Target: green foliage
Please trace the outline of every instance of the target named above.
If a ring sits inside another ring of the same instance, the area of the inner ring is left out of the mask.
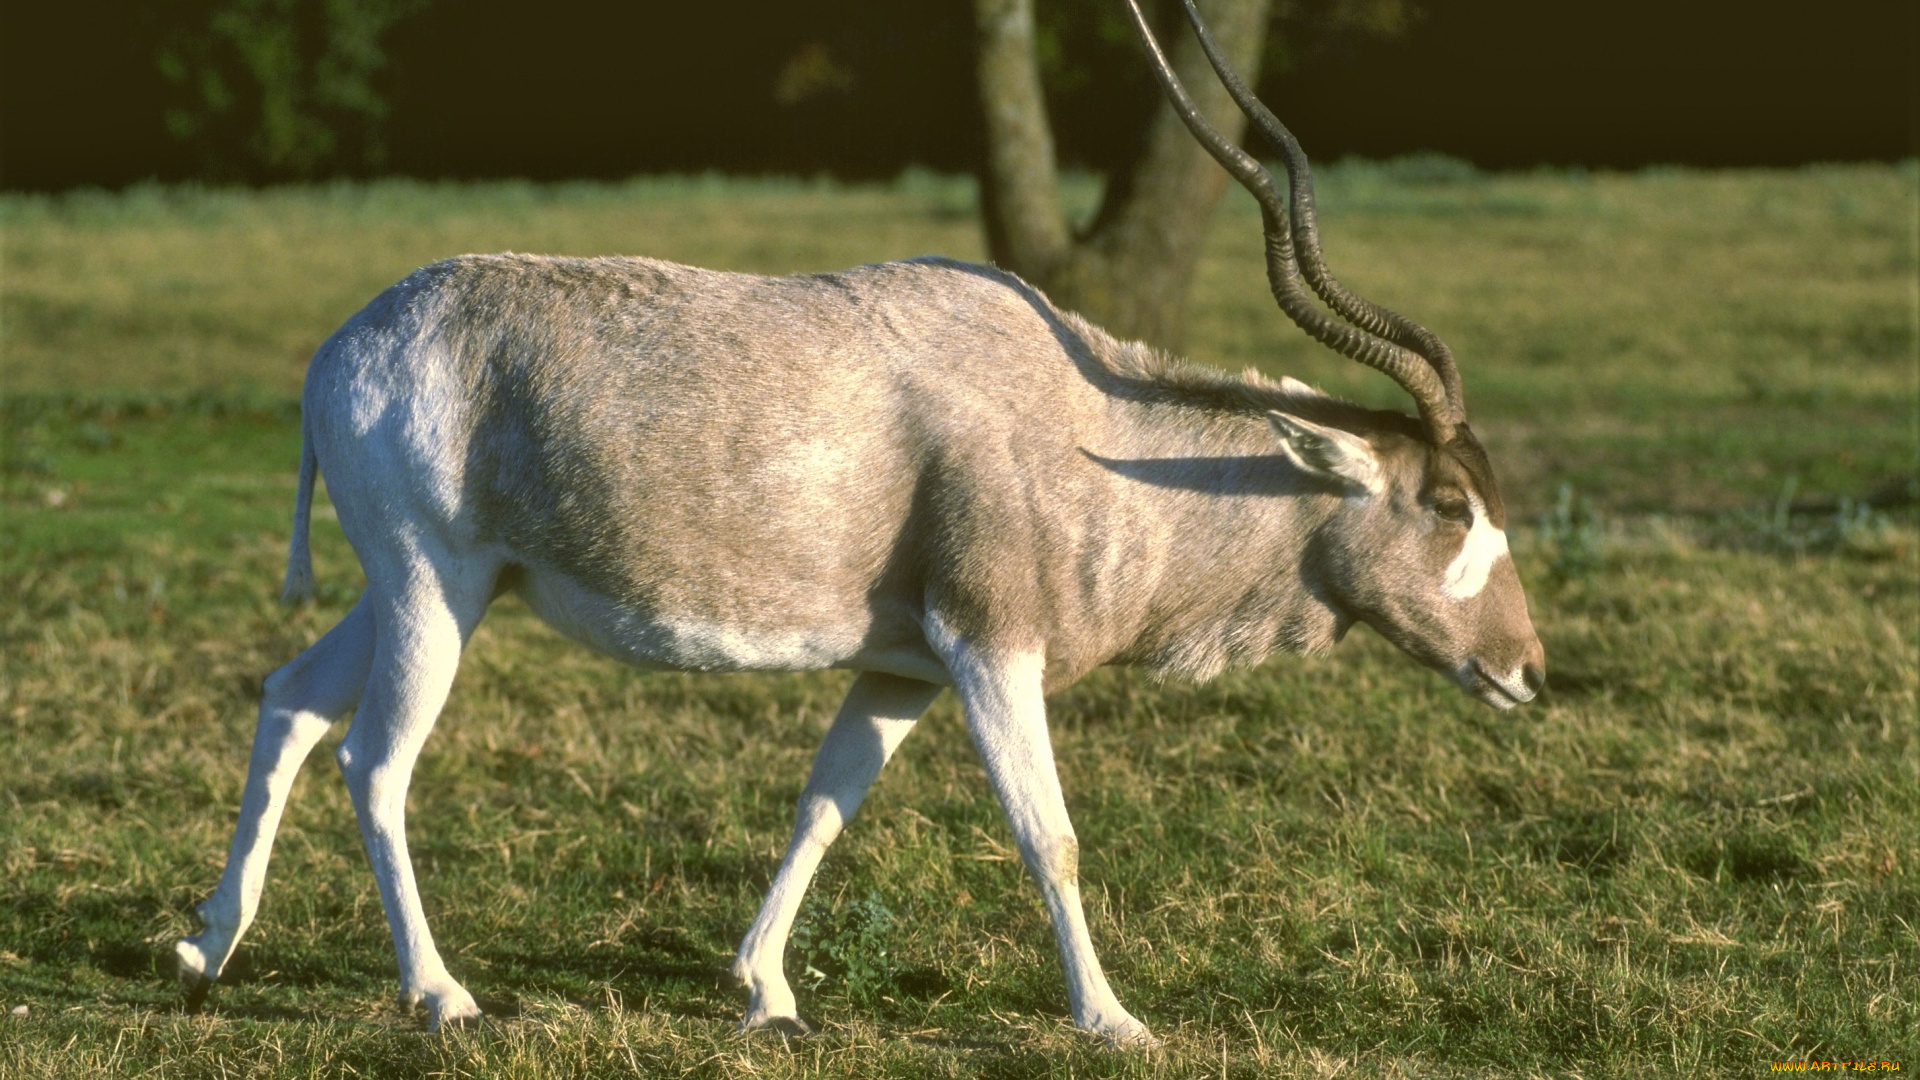
[[[788,953],[790,969],[798,974],[794,983],[812,991],[836,982],[855,1001],[868,1004],[878,1001],[883,992],[890,990],[899,967],[889,945],[899,931],[897,918],[874,891],[865,896],[836,906],[826,913],[819,910],[823,901],[816,893],[794,924]]]
[[[1893,517],[1868,503],[1845,495],[1836,499],[1832,512],[1797,512],[1793,500],[1796,479],[1790,476],[1770,511],[1735,514],[1724,528],[1743,530],[1755,547],[1790,554],[1836,554],[1862,558],[1893,558],[1901,553],[1899,530]]]
[[[385,155],[380,126],[388,108],[378,83],[387,61],[381,40],[399,20],[424,7],[427,0],[195,0],[186,7],[169,7],[169,27],[156,54],[156,62],[180,98],[165,114],[170,133],[199,147],[211,177],[256,176],[301,179],[323,173],[357,173],[380,168]],[[245,162],[230,158],[235,148],[244,148]]]
[[[1571,484],[1562,482],[1552,509],[1540,517],[1537,534],[1547,553],[1550,572],[1559,579],[1584,577],[1600,566],[1604,527],[1597,512],[1589,501],[1577,496]]]
[[[376,174],[388,161],[385,126],[390,104],[389,42],[396,25],[428,8],[433,0],[182,0],[149,6],[145,14],[158,30],[154,61],[172,92],[164,117],[168,132],[194,147],[206,179],[268,181]],[[1158,101],[1119,7],[1099,0],[1064,0],[1040,4],[1037,48],[1068,160],[1112,168],[1131,152],[1149,109]],[[849,40],[858,64],[838,56],[822,40],[800,37],[774,71],[736,70],[735,77],[767,82],[781,106],[847,95],[859,82],[857,67],[885,64],[871,52],[887,50],[906,25],[924,33],[916,19],[940,17],[870,5],[853,13]],[[1286,0],[1273,6],[1265,63],[1274,72],[1354,40],[1399,37],[1419,18],[1411,0]],[[672,33],[681,24],[666,18],[661,32]],[[829,23],[800,34],[834,33]],[[776,35],[796,33],[781,23]]]

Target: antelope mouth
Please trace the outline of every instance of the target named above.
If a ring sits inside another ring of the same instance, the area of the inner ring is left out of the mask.
[[[1528,686],[1522,675],[1511,681],[1499,679],[1484,667],[1478,659],[1472,659],[1458,669],[1457,676],[1463,688],[1481,701],[1497,709],[1508,710],[1531,701],[1537,696],[1533,688]]]

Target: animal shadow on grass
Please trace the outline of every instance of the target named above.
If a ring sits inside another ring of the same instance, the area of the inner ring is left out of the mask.
[[[607,1007],[606,990],[612,990],[628,1001],[645,1000],[649,1011],[690,1020],[729,1023],[739,1020],[746,993],[731,980],[731,959],[716,963],[710,953],[668,930],[655,930],[639,942],[616,949],[597,949],[577,944],[553,951],[524,948],[473,950],[471,954],[489,965],[473,983],[475,990],[512,988],[517,994],[551,994],[590,1012]],[[883,989],[891,1001],[889,1010],[916,1017],[951,988],[950,980],[938,969],[914,966],[898,971]],[[871,1012],[876,1002],[851,1002],[843,988],[825,998],[802,992],[802,1009]],[[486,1014],[500,1020],[520,1015],[524,1007],[518,998],[488,998],[483,992],[476,998]]]
[[[178,990],[172,948],[145,946],[150,973],[177,1006],[190,1014],[209,1014],[229,1019],[320,1022],[345,1018],[341,1001],[373,995],[391,1001],[395,990],[392,974],[377,951],[361,948],[327,950],[303,945],[290,948],[264,941],[245,943],[230,958],[217,983],[202,999],[193,1002]]]
[[[1572,698],[1597,696],[1616,682],[1604,673],[1571,670],[1561,666],[1550,672],[1546,686],[1546,693],[1549,698]]]
[[[551,949],[509,944],[469,951],[487,966],[469,981],[483,1012],[502,1019],[522,1013],[521,995],[551,994],[589,1011],[606,1006],[605,990],[612,989],[626,998],[647,1000],[649,1009],[688,1019],[723,1020],[738,1018],[726,966],[716,962],[707,952],[670,930],[654,930],[639,941],[616,948],[594,948],[583,939]],[[505,992],[512,997],[492,998],[486,992]]]
[[[1719,880],[1722,876],[1744,885],[1766,885],[1782,883],[1804,876],[1809,868],[1808,862],[1792,836],[1777,831],[1737,827],[1724,835],[1698,840],[1684,852],[1681,862],[1691,872],[1707,880]]]
[[[106,997],[123,998],[127,1004],[151,1007],[156,1004],[154,987],[159,979],[172,980],[172,965],[162,967],[153,945],[140,935],[140,928],[149,926],[171,907],[161,896],[149,893],[130,896],[88,891],[61,897],[53,890],[28,888],[18,891],[5,921],[0,923],[0,941],[13,936],[9,949],[24,964],[6,967],[7,984],[45,1003],[91,1004],[102,999],[99,979],[73,976],[87,970],[110,981]]]
[[[605,988],[650,1001],[648,1008],[687,1019],[718,1020],[735,1018],[716,1004],[712,989],[721,984],[721,969],[704,958],[663,957],[652,948],[589,952],[582,948],[540,952],[532,949],[475,949],[466,954],[481,962],[462,973],[484,1015],[481,1023],[510,1021],[527,1015],[527,999],[550,995],[591,1012],[606,1007]],[[242,945],[202,1008],[205,1012],[236,1019],[309,1021],[340,1018],[338,999],[373,997],[391,1001],[396,988],[386,955],[348,958]],[[161,956],[143,943],[139,957],[128,951],[124,973],[130,977],[156,978],[172,987],[171,955]],[[305,1006],[283,1003],[286,999],[310,998],[319,993],[335,1003]],[[279,994],[237,993],[270,981]],[[412,1017],[424,1024],[424,1013]]]
[[[1592,877],[1609,877],[1629,860],[1639,844],[1638,823],[1630,816],[1614,811],[1589,811],[1559,814],[1523,829],[1524,839],[1535,857],[1580,870]]]

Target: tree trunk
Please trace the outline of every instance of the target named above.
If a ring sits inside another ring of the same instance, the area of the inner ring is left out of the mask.
[[[1053,143],[1045,109],[1034,41],[1033,0],[975,0],[979,42],[978,79],[984,114],[988,157],[981,190],[983,220],[992,257],[1003,266],[1041,283],[1072,246],[1067,223],[1059,205]]]
[[[1033,0],[975,0],[980,91],[985,114],[988,158],[982,185],[982,211],[990,252],[996,262],[1035,283],[1060,305],[1079,312],[1115,334],[1174,349],[1183,340],[1186,301],[1206,226],[1228,178],[1164,103],[1155,109],[1142,154],[1129,169],[1110,176],[1099,211],[1084,234],[1074,238],[1059,204],[1055,163],[1034,48]],[[1245,122],[1212,72],[1193,35],[1184,26],[1161,35],[1174,69],[1205,115],[1229,138],[1238,140]],[[1201,14],[1247,82],[1255,83],[1267,22],[1268,0],[1199,0]]]

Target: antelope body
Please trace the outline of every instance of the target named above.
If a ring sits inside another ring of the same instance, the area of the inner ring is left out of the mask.
[[[1535,696],[1544,661],[1502,533],[1505,512],[1484,453],[1445,401],[1422,401],[1422,420],[1350,406],[1292,383],[1206,373],[1112,338],[995,269],[931,258],[786,279],[723,274],[641,259],[562,259],[507,255],[460,258],[418,270],[357,313],[314,356],[303,397],[304,451],[288,592],[310,585],[305,532],[316,469],[369,579],[366,592],[340,625],[267,681],[239,823],[221,885],[200,910],[207,929],[177,945],[181,974],[197,1005],[256,913],[274,829],[299,763],[336,718],[358,709],[338,752],[396,943],[404,998],[425,1005],[433,1026],[479,1013],[434,949],[407,854],[402,816],[410,769],[447,695],[462,646],[495,596],[512,590],[562,633],[640,667],[718,671],[842,668],[860,672],[814,763],[788,852],[733,969],[752,995],[744,1026],[804,1031],[780,959],[809,877],[885,762],[942,686],[956,689],[988,775],[1052,917],[1076,1024],[1122,1043],[1151,1038],[1110,990],[1092,949],[1077,890],[1077,848],[1049,751],[1043,696],[1104,663],[1130,663],[1199,678],[1282,651],[1319,651],[1362,619],[1481,699],[1504,708]]]

